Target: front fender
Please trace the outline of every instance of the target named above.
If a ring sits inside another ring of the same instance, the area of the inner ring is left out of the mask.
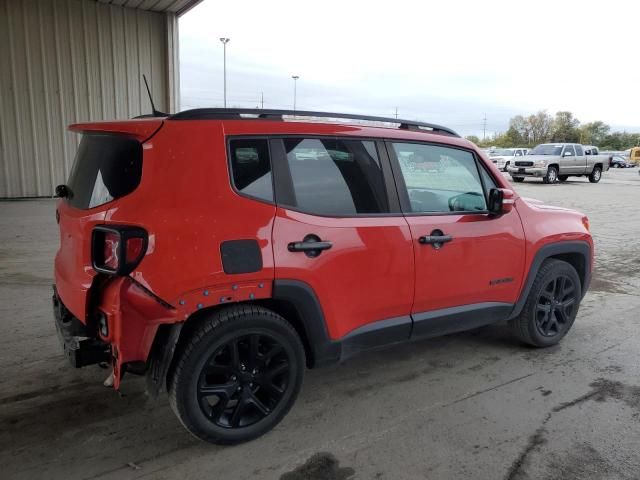
[[[572,264],[579,274],[581,281],[583,298],[588,289],[592,275],[593,253],[593,244],[588,241],[559,241],[561,242],[548,243],[539,248],[536,252],[530,265],[526,280],[523,285],[519,298],[508,318],[512,319],[518,316],[521,312],[526,302],[538,272],[543,262],[550,258],[571,259]],[[572,263],[577,261],[578,265]]]

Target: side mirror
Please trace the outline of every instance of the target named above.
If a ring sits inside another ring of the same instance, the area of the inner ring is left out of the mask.
[[[494,188],[489,191],[488,210],[491,215],[496,216],[508,213],[512,210],[514,202],[514,192],[509,189]]]

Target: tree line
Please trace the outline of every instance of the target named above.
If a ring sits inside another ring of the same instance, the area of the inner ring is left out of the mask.
[[[640,145],[640,133],[631,133],[616,131],[612,131],[610,126],[601,121],[596,121],[582,124],[571,112],[565,111],[556,112],[555,118],[543,110],[529,116],[517,115],[510,119],[508,131],[501,133],[497,133],[484,140],[474,135],[465,137],[481,147],[495,146],[500,147],[531,147],[541,143],[564,142],[598,146],[602,150],[625,150],[634,146]]]

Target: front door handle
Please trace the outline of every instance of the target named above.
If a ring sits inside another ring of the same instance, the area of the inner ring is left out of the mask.
[[[302,252],[309,257],[317,257],[325,250],[332,248],[333,244],[328,241],[322,241],[317,235],[309,234],[304,237],[303,241],[299,242],[290,242],[287,247],[289,252]]]
[[[438,249],[442,247],[444,243],[452,241],[453,239],[452,235],[446,235],[440,230],[433,230],[430,235],[421,236],[418,240],[420,244],[431,245],[436,249]]]

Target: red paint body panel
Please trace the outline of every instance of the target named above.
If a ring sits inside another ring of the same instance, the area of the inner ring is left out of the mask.
[[[273,253],[271,242],[275,206],[242,197],[233,190],[230,184],[222,126],[220,122],[166,122],[161,131],[144,145],[143,175],[140,185],[134,192],[113,202],[106,218],[106,222],[140,226],[149,233],[149,246],[146,256],[130,276],[175,307],[185,292],[238,282],[253,281],[271,282],[274,276]],[[257,239],[262,252],[263,270],[259,273],[231,275],[224,274],[220,254],[220,245],[224,240]],[[198,304],[190,304],[192,312]]]
[[[102,122],[72,125],[72,131],[116,132],[137,138],[143,145],[142,182],[132,193],[92,210],[76,210],[63,201],[59,201],[61,244],[55,260],[55,280],[60,297],[72,313],[86,323],[90,294],[95,294],[98,308],[108,316],[109,336],[103,339],[112,345],[117,388],[124,363],[147,360],[158,325],[183,321],[197,310],[226,303],[271,298],[274,278],[300,280],[311,286],[320,301],[330,338],[337,341],[354,330],[376,321],[465,304],[485,302],[516,303],[533,258],[540,247],[553,241],[582,240],[594,245],[579,213],[567,210],[544,208],[513,195],[513,210],[494,219],[486,215],[383,216],[336,218],[305,214],[241,196],[231,186],[225,139],[231,135],[319,135],[424,141],[473,149],[492,173],[499,187],[511,186],[485,155],[464,139],[427,132],[326,123],[237,120],[170,120],[153,118],[118,122]],[[114,278],[98,283],[91,262],[90,242],[93,226],[104,223],[138,226],[149,232],[148,252],[128,278]],[[223,241],[240,239],[257,240],[262,256],[263,268],[255,273],[225,274],[219,250]],[[316,258],[288,251],[287,244],[302,240],[307,234],[315,234],[334,245]],[[418,243],[418,236],[429,234],[435,228],[455,238],[439,250]],[[490,280],[506,278],[514,280],[490,286]]]
[[[525,252],[524,232],[517,212],[513,211],[499,217],[492,217],[485,215],[443,215],[407,217],[414,239],[416,287],[415,301],[412,312],[419,313],[462,305],[486,302],[516,303],[523,279]],[[418,242],[419,236],[428,235],[435,229],[439,229],[445,234],[453,236],[453,240],[436,250],[432,245],[423,245]],[[512,281],[493,285],[490,281],[507,278]]]
[[[546,244],[567,241],[582,241],[589,244],[591,253],[591,271],[593,271],[593,264],[595,251],[592,237],[582,221],[585,215],[576,211],[562,208],[552,207],[527,201],[521,198],[517,198],[514,206],[520,214],[527,242],[525,262],[527,270],[534,258],[537,251]]]
[[[58,200],[57,205],[60,221],[60,247],[55,257],[54,270],[54,277],[57,290],[69,310],[82,322],[86,322],[87,312],[87,302],[90,288],[96,273],[92,268],[90,247],[91,235],[94,226],[103,223],[108,206],[104,206],[89,210],[80,210],[69,206],[65,200]]]
[[[413,254],[409,229],[404,217],[338,218],[320,217],[278,208],[273,237],[276,267],[276,279],[289,279],[302,280],[313,288],[321,304],[331,339],[338,339],[355,329],[374,321],[408,315],[413,301]],[[301,252],[288,252],[287,243],[301,241],[307,234],[316,234],[321,240],[333,242],[332,248],[311,259]]]

